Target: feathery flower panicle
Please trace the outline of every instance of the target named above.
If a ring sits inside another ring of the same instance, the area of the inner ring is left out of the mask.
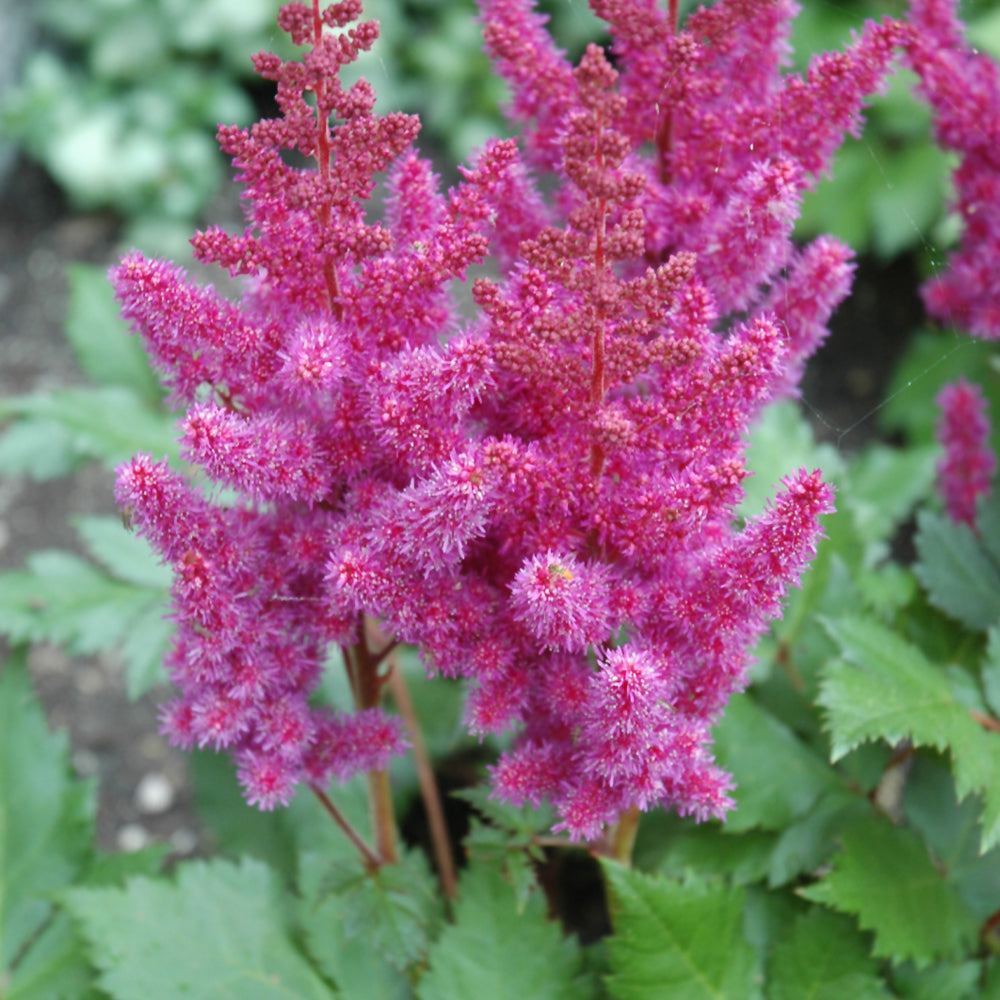
[[[975,336],[992,340],[1000,338],[1000,271],[995,264],[1000,254],[1000,66],[968,44],[957,12],[958,0],[911,0],[906,51],[908,62],[920,78],[918,90],[931,107],[936,138],[941,147],[960,154],[960,163],[953,176],[954,208],[962,220],[963,230],[958,248],[951,253],[944,271],[930,280],[922,290],[928,311],[943,321],[953,323]]]
[[[938,397],[939,417],[937,436],[944,453],[938,465],[938,489],[944,500],[948,515],[955,523],[963,523],[976,529],[976,510],[978,499],[989,492],[993,474],[996,469],[996,456],[990,444],[990,425],[987,403],[979,387],[963,378],[944,387]]]
[[[167,667],[179,693],[162,715],[173,741],[232,753],[248,800],[266,809],[288,801],[296,787],[383,769],[405,747],[400,726],[378,708],[387,651],[396,641],[416,644],[428,669],[470,682],[465,722],[477,734],[517,729],[517,739],[492,770],[496,794],[518,803],[551,800],[572,837],[594,839],[626,812],[663,806],[705,819],[730,809],[730,781],[710,757],[710,726],[746,679],[749,650],[813,555],[833,494],[816,473],[793,473],[764,515],[740,526],[746,427],[771,398],[791,392],[851,279],[850,251],[829,237],[797,250],[790,237],[800,198],[859,119],[864,96],[881,86],[900,28],[869,24],[844,54],[817,58],[805,79],[785,74],[792,0],[722,0],[678,26],[650,0],[593,0],[613,32],[615,65],[594,45],[571,67],[527,0],[480,0],[486,45],[510,87],[523,142],[488,142],[449,193],[412,146],[419,124],[407,114],[375,115],[367,82],[343,89],[336,74],[377,39],[356,1],[284,5],[279,23],[307,51],[299,62],[258,55],[257,71],[277,83],[280,118],[218,131],[244,185],[248,227],[236,236],[210,229],[193,240],[198,256],[245,278],[243,300],[231,304],[170,265],[131,254],[111,273],[122,307],[187,413],[182,423],[184,456],[212,486],[205,491],[143,455],[119,470],[118,500],[174,572],[173,613],[178,629]],[[356,706],[334,714],[311,699],[338,646]],[[488,256],[496,265],[472,286],[476,315],[463,319],[450,288]],[[380,220],[366,206],[384,171],[387,191]],[[290,166],[288,148],[313,166]],[[738,99],[731,79],[747,80]]]

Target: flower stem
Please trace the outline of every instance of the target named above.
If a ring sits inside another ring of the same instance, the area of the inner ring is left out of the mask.
[[[613,858],[624,865],[631,866],[632,855],[639,824],[640,812],[638,808],[633,806],[622,814],[613,833],[611,852]]]
[[[415,767],[427,818],[433,853],[437,865],[439,878],[445,898],[449,900],[457,898],[457,881],[453,856],[439,788],[431,764],[425,741],[416,716],[405,679],[397,664],[393,663],[388,681],[391,692],[411,738]]]
[[[374,870],[378,868],[382,862],[378,856],[365,842],[343,814],[323,791],[313,784],[309,786],[323,807],[342,831],[361,854],[367,868]]]

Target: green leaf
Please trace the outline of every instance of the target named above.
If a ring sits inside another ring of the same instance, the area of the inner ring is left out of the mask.
[[[767,972],[768,1000],[877,1000],[890,997],[877,974],[877,966],[869,954],[868,943],[849,920],[823,909],[815,908],[795,921],[789,934],[776,945],[770,957]]]
[[[893,985],[899,995],[907,1000],[971,1000],[988,996],[979,991],[981,968],[979,962],[971,961],[957,964],[944,964],[928,969],[918,969],[909,962],[893,972]]]
[[[54,422],[60,425],[70,437],[74,451],[82,458],[96,459],[114,467],[141,452],[150,454],[157,459],[166,455],[174,466],[180,463],[174,416],[151,410],[133,390],[117,386],[100,388],[67,388],[43,393],[0,399],[0,420],[16,417]]]
[[[75,471],[85,460],[74,447],[74,435],[60,424],[52,420],[40,419],[25,419],[8,426],[0,436],[0,473],[10,476],[25,475],[39,481],[45,481],[66,476]]]
[[[915,504],[929,494],[934,481],[937,449],[932,447],[901,449],[875,444],[850,463],[839,504],[851,514],[859,535],[868,546],[889,541],[898,527],[909,515]]]
[[[1000,620],[1000,573],[996,564],[984,550],[968,526],[954,523],[941,516],[924,510],[917,516],[918,529],[915,540],[918,557],[915,572],[928,594],[932,604],[973,629],[985,630]]]
[[[992,626],[988,632],[986,652],[981,675],[983,691],[987,704],[994,715],[1000,717],[1000,626]]]
[[[837,450],[828,444],[817,444],[812,429],[796,403],[787,401],[764,408],[751,429],[747,454],[747,465],[753,475],[744,483],[745,497],[739,508],[740,516],[749,517],[761,513],[769,500],[773,497],[780,479],[801,467],[822,469],[826,479],[836,478],[843,473],[844,463]]]
[[[678,882],[640,873],[606,861],[603,866],[607,882],[614,934],[608,944],[611,972],[606,984],[613,1000],[647,1000],[655,995],[677,1000],[758,1000],[761,996],[754,952],[743,935],[744,899],[742,890],[718,883]]]
[[[768,883],[772,888],[786,884],[801,875],[813,871],[833,853],[836,847],[836,838],[844,827],[866,813],[870,807],[866,799],[859,795],[838,789],[828,793],[818,800],[804,816],[789,825],[781,834],[770,857]]]
[[[749,884],[766,878],[775,844],[775,834],[758,831],[748,831],[744,833],[728,833],[717,824],[702,824],[689,830],[672,842],[663,857],[662,870],[664,874],[679,876],[692,872],[704,877],[712,875],[727,876],[737,885]]]
[[[331,863],[325,853],[309,851],[300,855],[298,887],[303,898],[300,911],[308,951],[323,973],[336,984],[344,1000],[408,1000],[412,996],[407,976],[386,960],[375,938],[367,933],[348,935],[346,928],[346,907],[344,897],[324,890]]]
[[[385,961],[402,971],[423,960],[442,918],[438,887],[427,866],[424,856],[418,852],[409,852],[396,864],[384,866],[372,873],[363,869],[355,856],[329,864],[318,898],[322,900],[329,894],[339,897],[345,937],[349,939],[363,935]]]
[[[127,696],[134,701],[157,685],[165,682],[167,678],[163,666],[165,657],[175,630],[175,623],[168,618],[169,607],[166,601],[154,600],[146,609],[134,618],[121,638],[119,650],[127,666],[126,680]]]
[[[956,891],[948,885],[932,861],[923,843],[910,830],[895,827],[882,817],[870,816],[843,833],[843,850],[835,856],[833,870],[815,885],[799,891],[806,898],[857,916],[860,928],[874,932],[873,955],[898,963],[911,958],[920,967],[941,959],[962,958],[977,939],[977,922]]]
[[[91,785],[72,779],[65,736],[50,733],[27,676],[24,654],[9,657],[0,674],[0,980],[14,958],[33,945],[33,936],[43,930],[53,911],[47,894],[69,883],[79,872],[91,849],[95,807]]]
[[[117,1000],[174,1000],[182,995],[197,1000],[330,1000],[334,995],[297,950],[283,916],[284,903],[274,875],[261,863],[246,858],[238,868],[223,861],[186,863],[178,868],[176,882],[142,877],[131,879],[124,889],[76,889],[66,893],[66,905],[81,928],[100,973],[100,986]]]
[[[150,366],[140,340],[131,334],[127,325],[119,316],[120,309],[114,298],[111,285],[104,270],[83,264],[71,264],[67,270],[69,286],[69,301],[67,309],[66,334],[82,370],[95,382],[103,386],[115,385],[129,388],[148,406],[155,409],[162,405],[163,393],[156,376]]]
[[[117,579],[143,587],[167,591],[171,585],[172,575],[170,568],[164,565],[145,539],[126,529],[119,517],[76,517],[73,522],[89,554]]]
[[[917,648],[877,623],[857,618],[842,618],[824,625],[840,647],[846,660],[829,663],[819,697],[832,738],[832,760],[836,760],[865,740],[884,740],[893,745],[907,738],[917,745],[950,751],[959,798],[973,792],[982,792],[985,801],[981,847],[984,851],[1000,842],[1000,742],[980,729],[954,695],[944,672],[928,662]]]
[[[26,570],[0,574],[0,631],[18,642],[50,641],[65,645],[74,654],[86,655],[114,647],[126,634],[131,624],[154,604],[159,605],[162,599],[161,593],[111,579],[77,556],[60,551],[42,551],[31,554]]]
[[[18,963],[9,981],[4,984],[3,1000],[90,1000],[101,1000],[95,986],[96,974],[87,957],[85,947],[70,918],[64,913],[58,913],[31,942],[30,948]]]
[[[714,730],[716,757],[721,766],[732,773],[737,783],[735,795],[738,809],[727,818],[726,829],[733,833],[751,829],[780,830],[807,811],[819,796],[839,785],[837,777],[825,762],[797,738],[791,730],[758,705],[746,694],[731,699],[723,718]],[[773,780],[776,773],[781,775],[780,783]]]
[[[575,940],[564,938],[558,926],[546,919],[544,903],[536,893],[522,913],[518,914],[513,889],[498,873],[485,865],[475,865],[465,870],[460,883],[460,895],[454,911],[454,923],[447,926],[428,954],[429,969],[418,984],[418,1000],[512,1000],[586,1000],[591,994],[580,981],[582,954]]]

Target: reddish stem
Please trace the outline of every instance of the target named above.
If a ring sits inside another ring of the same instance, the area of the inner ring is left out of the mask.
[[[329,123],[323,110],[325,105],[326,83],[321,78],[315,85],[317,129],[316,158],[325,193],[329,191],[330,161]],[[328,306],[337,320],[342,319],[339,284],[335,265],[330,259],[324,259],[322,271],[327,294]],[[314,47],[319,47],[322,39],[323,29],[319,0],[312,1]],[[328,196],[325,194],[319,208],[320,231],[324,233],[329,231],[332,215],[332,206]]]
[[[324,792],[315,785],[309,785],[312,791],[326,811],[360,853],[367,868],[372,871],[376,870],[383,862],[365,842],[346,818]]]

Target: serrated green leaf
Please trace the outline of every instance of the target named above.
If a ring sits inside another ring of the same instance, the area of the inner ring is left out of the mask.
[[[95,808],[92,786],[72,779],[65,736],[49,733],[42,711],[30,687],[23,653],[9,657],[0,674],[0,979],[13,959],[32,944],[32,936],[41,931],[52,914],[52,905],[46,895],[72,881],[89,855]]]
[[[850,920],[826,910],[815,908],[795,921],[787,936],[777,943],[770,957],[767,970],[768,1000],[879,1000],[890,996],[877,974],[877,966],[870,956],[867,942]]]
[[[86,655],[114,647],[124,636],[131,623],[146,612],[151,605],[162,601],[159,593],[114,580],[73,554],[55,551],[32,552],[25,570],[0,574],[0,631],[18,642],[52,641],[64,645],[75,654]]]
[[[97,384],[123,386],[132,390],[149,406],[155,409],[162,405],[163,392],[149,364],[140,340],[129,332],[128,326],[120,317],[120,307],[115,301],[111,285],[104,270],[83,264],[71,264],[67,269],[69,297],[65,330],[68,340],[83,371]]]
[[[343,921],[343,933],[348,940],[362,935],[385,960],[402,972],[422,960],[443,917],[437,884],[428,869],[424,855],[410,851],[396,864],[384,866],[373,872],[365,871],[353,856],[349,861],[332,863],[319,895],[321,902],[328,893],[338,895]]]
[[[842,618],[824,625],[841,648],[845,660],[831,662],[827,667],[819,698],[832,738],[832,757],[834,761],[863,741],[882,739],[893,745],[907,738],[915,744],[950,751],[959,797],[980,791],[984,796],[983,828],[981,845],[983,852],[1000,842],[1000,742],[982,730],[957,700],[943,671],[929,663],[915,646],[875,622],[854,618]]]
[[[302,898],[300,910],[308,951],[323,973],[336,984],[344,1000],[408,1000],[412,995],[406,974],[387,962],[374,938],[364,933],[350,936],[346,933],[345,902],[342,895],[326,892],[324,888],[330,865],[329,859],[323,852],[307,851],[299,856],[298,888]]]
[[[609,902],[614,933],[608,944],[611,974],[606,978],[609,995],[616,1000],[645,1000],[656,995],[674,1000],[756,1000],[761,997],[754,953],[743,934],[744,900],[743,890],[716,883],[678,882],[633,871],[607,861],[603,863],[609,894]]]
[[[843,850],[835,856],[832,871],[815,885],[799,891],[804,897],[857,917],[860,927],[875,933],[873,955],[898,963],[911,959],[921,968],[937,960],[962,958],[977,939],[977,922],[956,891],[948,885],[929,857],[926,847],[911,831],[893,826],[882,817],[871,816],[842,834]]]
[[[1000,621],[1000,570],[984,550],[968,526],[954,523],[939,515],[923,510],[917,518],[918,529],[915,540],[918,557],[915,573],[927,592],[931,603],[971,628],[985,630]]]
[[[117,579],[143,587],[165,591],[169,589],[172,579],[171,569],[164,565],[145,539],[126,529],[120,518],[91,516],[75,518],[73,522],[89,554]]]
[[[978,796],[968,796],[958,803],[952,777],[940,763],[928,755],[920,754],[913,761],[904,792],[903,807],[907,820],[932,851],[948,883],[955,887],[976,919],[984,922],[1000,907],[1000,847],[984,853],[980,852],[980,816],[982,804]]]
[[[69,388],[0,400],[0,418],[21,417],[58,423],[70,437],[74,450],[82,457],[99,460],[110,466],[124,462],[139,452],[151,454],[157,459],[166,456],[174,466],[181,464],[174,418],[168,414],[149,409],[135,392],[123,387],[111,386],[98,388]]]
[[[495,871],[485,865],[475,865],[465,870],[460,882],[460,894],[454,910],[454,923],[447,926],[428,954],[429,970],[421,979],[416,993],[420,1000],[506,1000],[587,1000],[591,993],[579,979],[582,966],[581,950],[575,940],[564,938],[557,925],[546,919],[543,902],[536,893],[519,916],[512,887]]]
[[[714,730],[716,757],[721,766],[732,773],[737,783],[735,794],[737,808],[727,819],[727,829],[735,833],[751,829],[779,830],[806,811],[821,794],[839,786],[839,781],[828,765],[770,713],[760,707],[746,694],[731,699],[723,718]]]
[[[334,995],[295,947],[282,915],[285,910],[276,878],[262,863],[246,858],[238,868],[224,861],[186,863],[178,868],[176,882],[142,877],[131,879],[123,889],[75,889],[65,894],[67,908],[80,926],[100,973],[100,986],[118,1000],[174,1000],[181,995],[196,1000],[330,1000]]]

